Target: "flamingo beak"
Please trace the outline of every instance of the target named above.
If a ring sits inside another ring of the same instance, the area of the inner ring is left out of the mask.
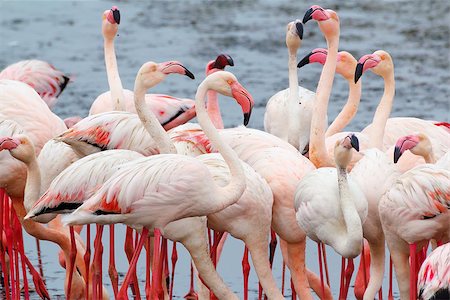
[[[364,63],[358,63],[356,68],[355,73],[354,82],[357,83],[359,79],[362,75],[363,73]]]
[[[0,139],[0,151],[5,150],[12,150],[16,148],[20,145],[20,141],[17,139],[16,139],[9,137],[3,137],[1,138]]]
[[[241,84],[236,81],[230,85],[232,93],[233,98],[235,98],[238,103],[241,107],[243,112],[244,118],[244,125],[247,126],[249,122],[254,104],[254,100],[250,94]]]
[[[300,68],[310,63],[310,57],[315,53],[311,52],[310,53],[306,55],[306,56],[301,59],[297,66],[297,68]]]
[[[303,38],[303,24],[299,21],[298,20],[295,24],[297,33],[301,41]]]
[[[356,135],[354,134],[352,134],[348,137],[350,137],[351,146],[358,152],[359,152],[359,141]]]
[[[224,70],[227,65],[232,66],[234,66],[234,63],[232,57],[226,54],[220,54],[216,59],[212,67],[213,69],[217,69]]]
[[[191,72],[185,67],[180,63],[176,61],[170,61],[168,62],[159,64],[160,71],[167,75],[168,74],[177,73],[183,75],[185,75],[192,79],[195,79],[195,77],[192,72]]]
[[[396,146],[395,145],[394,154],[394,163],[397,163],[400,157],[402,156],[403,152],[402,152],[400,147]]]
[[[113,15],[114,21],[118,24],[120,24],[120,13],[119,9],[115,6],[111,9]]]
[[[310,8],[306,11],[302,21],[303,24],[305,24],[310,20],[312,19],[312,15],[314,11],[314,10],[312,7]]]

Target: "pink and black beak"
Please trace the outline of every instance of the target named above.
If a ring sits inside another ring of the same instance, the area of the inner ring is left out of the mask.
[[[326,49],[322,48],[317,48],[312,51],[300,60],[300,61],[297,66],[297,68],[300,68],[310,63],[318,62],[319,63],[324,64],[328,53]]]
[[[374,67],[377,66],[381,59],[378,55],[372,54],[368,54],[370,55],[365,55],[359,59],[355,72],[355,76],[354,79],[355,83],[357,83],[359,79],[366,70]]]
[[[244,125],[247,126],[249,122],[254,104],[254,102],[253,98],[250,94],[239,82],[235,81],[230,85],[232,93],[233,98],[235,98],[238,103],[241,107],[243,112],[244,118]]]
[[[313,17],[318,20],[318,21],[327,19],[328,17],[328,15],[323,8],[317,5],[313,5],[307,10],[303,18],[302,23],[305,24],[310,20],[314,18]]]
[[[160,65],[160,69],[164,74],[168,74],[177,73],[183,75],[185,75],[192,79],[195,79],[195,77],[192,72],[191,72],[179,62],[177,61],[168,61],[170,62],[161,63]]]
[[[403,137],[399,138],[395,146],[394,151],[394,163],[397,163],[399,159],[403,154],[404,152],[413,148],[419,143],[419,139],[418,137],[413,135]]]
[[[227,65],[230,66],[234,66],[234,64],[233,60],[231,56],[226,54],[220,54],[216,59],[213,64],[212,67],[212,69],[217,69],[224,70]]]
[[[349,138],[350,142],[350,146],[356,150],[358,153],[359,151],[359,141],[356,135],[352,133],[350,134],[345,138]]]
[[[16,148],[20,145],[20,141],[16,139],[9,137],[0,137],[0,151],[5,150],[12,150]]]
[[[120,12],[117,6],[113,6],[111,10],[114,20],[117,24],[120,24]]]

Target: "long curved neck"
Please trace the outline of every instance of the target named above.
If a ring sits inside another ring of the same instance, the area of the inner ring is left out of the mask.
[[[341,111],[332,123],[328,128],[326,132],[325,137],[331,136],[343,130],[350,122],[354,117],[358,109],[361,97],[361,79],[355,84],[352,78],[347,79],[349,87],[349,95],[346,103]]]
[[[431,164],[435,164],[437,160],[436,159],[433,153],[433,151],[422,151],[424,152],[420,154],[424,159],[426,163]]]
[[[222,129],[225,127],[224,126],[220,111],[220,107],[218,101],[218,97],[217,92],[213,90],[209,90],[207,93],[207,106],[208,114],[215,127],[218,129]]]
[[[331,167],[335,165],[327,154],[325,144],[325,135],[326,125],[325,120],[327,120],[327,111],[328,103],[334,79],[337,61],[337,57],[339,40],[339,35],[328,41],[327,42],[328,48],[328,54],[321,74],[316,92],[316,104],[314,107],[311,123],[310,138],[309,157],[310,159],[316,167],[322,167],[327,166]]]
[[[134,99],[136,111],[144,127],[157,144],[161,154],[176,153],[176,149],[169,137],[153,113],[149,108],[145,101],[145,95],[147,88],[142,85],[141,81],[138,77],[135,82],[134,93]]]
[[[342,239],[341,248],[339,252],[345,252],[349,250],[354,249],[358,244],[360,248],[363,235],[362,228],[361,220],[354,204],[348,183],[347,173],[346,169],[341,167],[337,167],[338,177],[338,183],[339,193],[341,208],[346,226],[346,237]]]
[[[237,155],[230,146],[223,142],[218,132],[209,118],[205,106],[205,98],[208,88],[207,84],[202,83],[199,87],[195,98],[196,102],[195,103],[198,121],[204,132],[210,141],[213,148],[217,149],[230,169],[231,177],[229,184],[224,187],[215,186],[218,191],[216,194],[219,205],[217,212],[236,202],[240,197],[244,191],[246,186],[246,181],[243,167]]]
[[[27,177],[24,194],[24,206],[27,212],[31,209],[37,199],[39,199],[40,195],[41,177],[39,165],[36,159],[33,154],[33,157],[29,163],[26,163],[27,171]]]
[[[119,111],[125,111],[123,89],[119,74],[114,46],[114,40],[110,39],[104,39],[104,55],[107,74],[108,82],[111,94],[111,98],[114,110]]]
[[[298,101],[298,89],[299,91],[298,84],[297,61],[297,48],[292,49],[288,48],[289,56],[288,62],[289,90],[289,105],[290,109],[289,114],[291,114],[295,113],[293,109],[294,108],[299,104]],[[295,120],[290,119],[293,121]]]
[[[384,78],[384,92],[379,104],[374,115],[371,131],[369,137],[371,141],[371,147],[382,148],[384,132],[386,123],[390,115],[394,98],[395,92],[395,83],[394,72],[392,72],[382,78]]]

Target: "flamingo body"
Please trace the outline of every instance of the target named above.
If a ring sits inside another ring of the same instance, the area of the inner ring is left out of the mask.
[[[58,97],[62,92],[64,90],[70,79],[60,71],[56,69],[50,64],[44,61],[38,60],[22,60],[7,67],[2,71],[0,73],[0,79],[7,79],[20,81],[26,83],[35,90],[50,108],[52,108],[56,102]]]

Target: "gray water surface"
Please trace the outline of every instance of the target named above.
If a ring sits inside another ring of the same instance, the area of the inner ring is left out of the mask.
[[[132,89],[137,70],[146,61],[179,60],[197,76],[195,81],[179,76],[170,76],[152,92],[193,98],[198,85],[204,77],[205,63],[221,53],[227,53],[233,57],[236,66],[230,69],[254,97],[256,104],[249,126],[262,129],[265,104],[271,96],[288,85],[287,70],[287,53],[285,45],[285,25],[296,18],[301,19],[309,5],[316,4],[338,11],[341,22],[340,49],[351,52],[357,58],[380,49],[390,52],[394,60],[396,79],[396,95],[392,116],[409,116],[450,122],[450,80],[449,61],[450,37],[449,21],[450,1],[445,0],[379,1],[367,0],[323,1],[160,1],[10,1],[1,0],[0,5],[0,69],[14,62],[24,59],[36,58],[48,61],[71,76],[73,80],[64,92],[55,108],[55,112],[62,117],[77,115],[86,116],[92,102],[99,93],[108,90],[103,57],[103,42],[101,34],[101,12],[117,4],[121,12],[121,22],[116,43],[116,51],[121,78],[125,88]],[[369,124],[383,91],[383,80],[370,72],[363,76],[363,94],[359,112],[348,129],[359,130]],[[231,238],[226,242],[224,253],[218,269],[228,285],[242,297],[241,258],[244,244]],[[47,243],[42,243],[44,265],[48,288],[53,297],[63,294],[64,272],[57,262],[57,248]],[[315,48],[327,46],[315,22],[311,22],[305,25],[304,38],[298,56],[302,57]],[[186,252],[181,251],[175,279],[175,295],[180,298],[188,291],[189,275],[189,260]],[[338,75],[330,101],[329,120],[337,115],[347,98],[347,83]],[[300,85],[315,91],[321,68],[317,64],[307,66],[299,70]],[[221,101],[225,126],[236,126],[243,120],[238,107],[233,101]],[[333,292],[338,297],[340,258],[329,248],[328,254]],[[124,230],[117,229],[117,266],[122,275],[128,267],[122,251]],[[309,268],[318,273],[316,244],[309,241],[307,255]],[[278,247],[274,267],[275,280],[281,285],[281,259]],[[26,251],[36,263],[34,240],[26,236]],[[251,299],[257,298],[257,278],[252,270],[250,279]],[[144,281],[145,275],[142,263],[137,270]],[[384,297],[387,292],[387,280],[384,281]],[[107,277],[104,281],[112,295]],[[109,252],[105,240],[105,253]],[[354,297],[351,290],[348,298]]]

